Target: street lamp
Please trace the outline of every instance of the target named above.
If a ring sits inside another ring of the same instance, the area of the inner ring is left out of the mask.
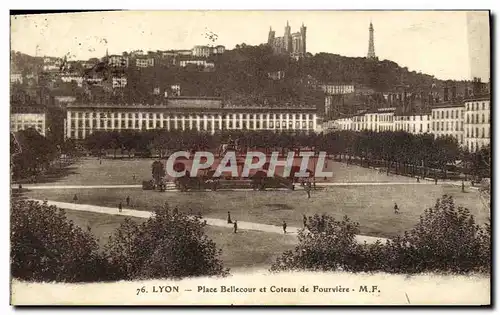
[[[62,168],[62,149],[60,145],[57,145],[58,152],[59,154],[58,158],[60,167],[61,170]]]
[[[315,146],[313,147],[314,153],[314,163],[313,180],[313,188],[316,189],[316,174],[315,174],[317,167],[317,157],[316,155],[317,151]]]

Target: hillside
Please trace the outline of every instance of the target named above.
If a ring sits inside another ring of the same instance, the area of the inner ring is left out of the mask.
[[[137,68],[132,65],[124,73],[127,77],[128,88],[111,93],[103,88],[90,88],[88,93],[78,92],[76,96],[81,99],[94,99],[123,102],[161,101],[165,90],[169,90],[172,85],[181,85],[181,96],[221,96],[227,103],[248,104],[259,104],[269,106],[288,104],[301,105],[314,105],[319,108],[324,107],[324,93],[317,88],[317,84],[354,84],[358,92],[336,102],[351,108],[389,106],[382,94],[407,92],[412,94],[409,104],[420,99],[420,104],[439,103],[446,99],[446,92],[449,100],[461,100],[473,89],[471,81],[438,80],[431,75],[411,71],[389,60],[369,60],[365,58],[348,57],[327,53],[319,53],[297,61],[281,55],[275,55],[267,45],[251,46],[243,44],[232,50],[227,50],[224,54],[209,57],[207,61],[216,63],[214,71],[203,71],[195,66],[183,68],[159,63],[153,68]],[[12,68],[23,73],[41,71],[43,59],[13,51],[11,58]],[[284,74],[274,79],[272,73]],[[75,91],[67,85],[69,95]],[[66,88],[59,81],[59,90]],[[155,95],[155,87],[161,91]]]

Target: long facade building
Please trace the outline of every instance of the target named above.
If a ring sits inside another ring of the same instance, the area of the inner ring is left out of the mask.
[[[10,131],[15,132],[26,129],[31,128],[36,129],[41,135],[46,136],[46,113],[41,112],[39,113],[11,113],[10,118],[11,124]]]
[[[464,123],[463,125],[464,117],[464,111],[465,109],[463,105],[443,105],[432,108],[432,127],[431,131],[436,137],[443,136],[450,136],[454,137],[458,141],[460,145],[464,145]]]
[[[465,102],[465,105],[464,144],[471,152],[475,152],[481,148],[490,144],[491,132],[491,123],[490,98],[475,98]]]
[[[157,129],[178,130],[195,130],[213,133],[219,130],[268,130],[297,132],[295,131],[314,132],[318,127],[316,108],[264,108],[238,107],[224,108],[221,99],[215,98],[178,98],[169,100],[164,104],[158,105],[136,104],[71,104],[67,105],[66,132],[66,137],[73,139],[83,139],[96,131],[147,130]]]
[[[12,106],[10,116],[10,131],[15,132],[28,129],[29,128],[33,128],[42,135],[45,136],[47,132],[47,113],[45,109],[33,106]]]
[[[395,108],[382,108],[375,111],[370,111],[362,112],[352,116],[346,117],[331,121],[326,124],[329,130],[348,130],[359,131],[366,130],[378,132],[389,131],[404,131],[414,134],[423,134],[427,133],[432,134],[436,137],[449,136],[455,138],[460,145],[466,148],[471,152],[475,152],[486,146],[490,143],[491,132],[490,122],[491,124],[490,97],[478,97],[466,100],[464,104],[444,104],[433,107],[429,112],[425,112],[413,114],[398,114]]]

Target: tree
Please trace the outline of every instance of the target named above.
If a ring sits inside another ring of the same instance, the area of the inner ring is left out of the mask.
[[[359,231],[358,224],[351,221],[346,217],[341,221],[337,221],[329,215],[315,215],[308,218],[308,224],[307,229],[300,230],[298,237],[299,243],[293,251],[288,251],[278,258],[271,268],[272,271],[295,270],[330,271],[335,271],[339,269],[349,269],[353,258],[351,254],[356,252],[357,245],[355,237]]]
[[[28,281],[36,281],[81,282],[100,281],[107,280],[107,265],[99,254],[97,242],[91,233],[82,230],[66,219],[64,211],[53,206],[48,206],[38,202],[12,199],[11,212],[11,229],[10,233],[11,243],[10,259],[12,277]]]
[[[108,142],[111,149],[113,149],[113,158],[116,158],[116,151],[120,148],[122,148],[122,144],[123,139],[120,132],[114,131],[113,131],[109,133],[109,142]]]
[[[468,209],[455,205],[451,196],[444,195],[441,199],[437,200],[435,206],[426,210],[415,227],[403,236],[388,242],[386,246],[387,271],[394,272],[448,272],[463,273],[475,271],[489,271],[490,267],[491,253],[489,246],[491,239],[491,232],[488,225],[482,228],[476,224]]]
[[[13,173],[16,178],[36,175],[45,170],[48,169],[50,162],[55,158],[57,153],[56,146],[50,141],[40,134],[33,128],[28,128],[28,129],[17,132],[16,137],[21,148],[21,152],[14,157],[13,158]]]
[[[482,148],[478,151],[471,154],[471,173],[475,176],[481,178],[491,178],[491,145]]]
[[[91,151],[91,152],[100,156],[103,151],[111,147],[111,133],[106,132],[102,131],[96,131],[91,134],[87,137],[85,139],[85,145],[87,149]]]
[[[460,151],[458,141],[454,138],[450,136],[443,136],[436,139],[434,143],[436,155],[435,157],[435,161],[442,170],[446,178],[446,164],[450,163],[454,163],[458,158]]]
[[[122,145],[125,150],[127,150],[128,156],[131,157],[131,154],[137,149],[139,140],[141,136],[141,134],[134,130],[124,130],[121,137],[122,139]]]
[[[123,223],[115,234],[111,236],[105,250],[110,264],[120,273],[119,278],[132,279],[141,279],[178,278],[204,276],[226,276],[229,270],[224,268],[219,257],[221,252],[211,240],[205,235],[204,230],[205,223],[201,221],[199,217],[190,217],[176,209],[172,213],[168,208],[156,209],[154,216],[139,226],[128,219]]]
[[[357,223],[351,221],[346,217],[340,222],[327,215],[309,217],[307,221],[307,228],[300,230],[298,239],[299,243],[294,250],[284,252],[272,265],[271,270],[276,272],[290,270],[336,271],[341,270],[355,272],[379,271],[397,273],[450,272],[455,273],[490,272],[491,266],[491,227],[489,223],[482,227],[478,226],[468,209],[455,205],[453,199],[446,195],[438,199],[434,207],[426,210],[415,227],[409,231],[384,243],[380,242],[373,244],[358,244],[354,236],[359,232]]]

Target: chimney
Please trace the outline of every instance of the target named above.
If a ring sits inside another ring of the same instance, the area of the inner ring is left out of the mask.
[[[479,95],[481,91],[481,79],[476,77],[473,80],[473,95]]]

